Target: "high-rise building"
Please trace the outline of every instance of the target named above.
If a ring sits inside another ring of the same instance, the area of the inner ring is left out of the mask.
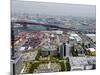
[[[14,58],[16,59],[11,59],[11,64],[10,62],[11,66],[10,64],[11,68],[10,71],[11,69],[11,75],[18,75],[21,71],[23,67],[22,62],[22,56],[20,55],[21,56]]]
[[[59,53],[60,51],[60,55],[62,58],[66,58],[70,56],[69,55],[70,45],[67,43],[62,43],[60,46],[59,51],[60,49]]]

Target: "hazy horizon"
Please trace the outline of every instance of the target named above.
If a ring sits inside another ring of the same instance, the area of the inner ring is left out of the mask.
[[[94,5],[84,5],[74,4],[60,3],[54,3],[42,2],[28,1],[22,1],[12,0],[11,3],[11,11],[12,15],[14,13],[22,13],[37,14],[35,13],[41,14],[52,15],[67,16],[74,16],[89,17],[96,17],[96,6]]]

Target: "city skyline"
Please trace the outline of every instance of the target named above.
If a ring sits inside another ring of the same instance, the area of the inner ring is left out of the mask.
[[[11,2],[12,5],[11,8],[12,15],[14,13],[22,13],[35,14],[39,14],[52,15],[56,15],[59,16],[57,15],[62,16],[72,16],[87,17],[95,17],[96,15],[96,6],[94,5],[86,5],[72,4],[55,3],[42,2],[28,1],[15,1],[17,0]]]
[[[28,1],[21,1],[13,0],[11,6],[11,54],[11,74],[13,75],[42,73],[61,72],[75,71],[90,70],[95,70],[96,68],[96,6],[94,5],[83,5],[55,3],[40,2]]]

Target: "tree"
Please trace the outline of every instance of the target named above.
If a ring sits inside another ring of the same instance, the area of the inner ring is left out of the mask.
[[[85,46],[83,42],[82,44],[82,48],[86,47]]]
[[[67,71],[70,71],[71,67],[70,66],[69,59],[68,57],[66,63]]]
[[[65,69],[64,62],[60,62],[61,67],[61,71],[65,71]]]
[[[71,48],[71,52],[73,56],[77,56],[77,52],[75,51],[75,47],[73,45]]]

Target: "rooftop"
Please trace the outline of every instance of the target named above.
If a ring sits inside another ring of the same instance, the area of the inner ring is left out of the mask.
[[[57,50],[57,47],[54,45],[49,44],[47,45],[43,45],[42,47],[42,51],[52,51]]]
[[[80,36],[79,35],[75,33],[71,33],[69,37],[71,39],[76,39],[76,41],[81,41],[82,40]]]
[[[87,36],[93,40],[95,43],[96,39],[96,34],[86,34],[86,36]]]
[[[35,60],[36,56],[38,52],[36,51],[32,52],[26,53],[23,54],[23,61],[26,61]]]
[[[48,62],[50,63],[44,64],[39,65],[39,67],[33,71],[37,72],[35,73],[39,73],[52,72],[59,72],[60,68],[60,65],[56,63],[52,63]]]
[[[97,50],[93,48],[91,48],[86,49],[89,50],[93,52]]]
[[[70,57],[69,59],[71,67],[72,66],[83,66],[81,65],[85,66],[83,65],[89,65],[91,63],[92,64],[96,64],[96,58],[94,57]],[[90,62],[90,63],[89,64],[89,62]]]
[[[88,36],[96,36],[96,34],[85,34]]]

